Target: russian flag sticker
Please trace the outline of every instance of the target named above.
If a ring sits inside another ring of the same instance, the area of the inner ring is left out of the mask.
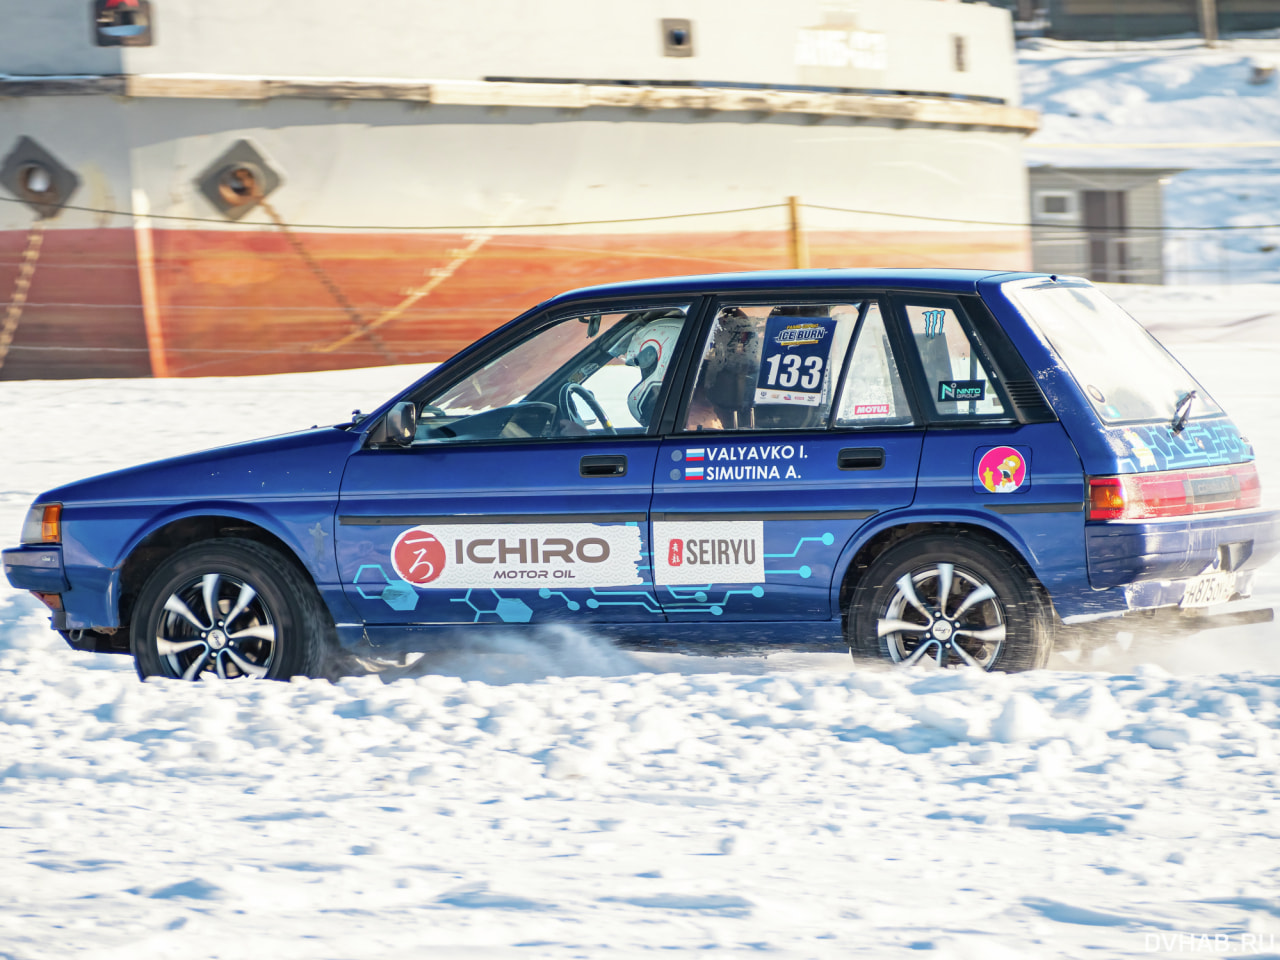
[[[688,448],[685,453],[685,459],[688,461],[703,461],[705,458],[705,448]]]
[[[704,479],[704,468],[700,467],[685,467],[685,480]]]

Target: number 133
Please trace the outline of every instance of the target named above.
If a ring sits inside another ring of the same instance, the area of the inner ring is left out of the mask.
[[[773,354],[764,360],[768,366],[767,385],[785,388],[796,388],[809,391],[816,390],[821,382],[824,363],[824,358],[817,356],[801,357],[795,354]]]

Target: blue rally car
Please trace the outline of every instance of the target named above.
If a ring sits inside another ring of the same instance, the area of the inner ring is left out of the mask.
[[[1141,611],[1193,612],[1248,595],[1254,571],[1278,552],[1278,513],[1262,511],[1253,451],[1221,408],[1143,328],[1085,280],[999,272],[830,270],[672,278],[583,289],[551,299],[460,353],[368,415],[349,422],[197,453],[88,479],[39,496],[14,547],[2,553],[6,577],[50,606],[53,625],[75,649],[133,654],[140,674],[190,679],[324,675],[353,660],[392,662],[410,652],[465,644],[487,633],[568,622],[624,641],[850,648],[856,657],[1011,671],[1043,666],[1064,624]]]

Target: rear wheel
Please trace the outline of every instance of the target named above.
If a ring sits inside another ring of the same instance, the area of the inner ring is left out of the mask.
[[[1011,552],[996,545],[952,535],[929,535],[909,539],[890,548],[873,561],[855,589],[848,618],[848,639],[853,656],[882,659],[908,665],[928,659],[942,667],[972,666],[983,670],[1012,672],[1044,667],[1053,646],[1053,613],[1030,574]]]
[[[131,627],[131,646],[139,675],[188,679],[287,679],[295,675],[320,676],[333,626],[313,584],[280,552],[253,541],[218,538],[189,546],[164,560],[145,582],[134,609]]]

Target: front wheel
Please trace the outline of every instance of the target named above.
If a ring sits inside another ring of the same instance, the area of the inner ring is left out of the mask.
[[[250,540],[216,539],[190,545],[164,560],[145,582],[134,608],[131,625],[131,646],[139,675],[186,679],[288,679],[296,675],[319,676],[333,626],[311,582],[280,552]]]
[[[1053,648],[1053,612],[1022,564],[1005,548],[978,540],[933,534],[906,540],[887,550],[872,562],[854,591],[848,618],[848,640],[853,655],[910,665],[928,658],[941,667],[971,666],[988,671],[1013,672],[1044,667]]]

